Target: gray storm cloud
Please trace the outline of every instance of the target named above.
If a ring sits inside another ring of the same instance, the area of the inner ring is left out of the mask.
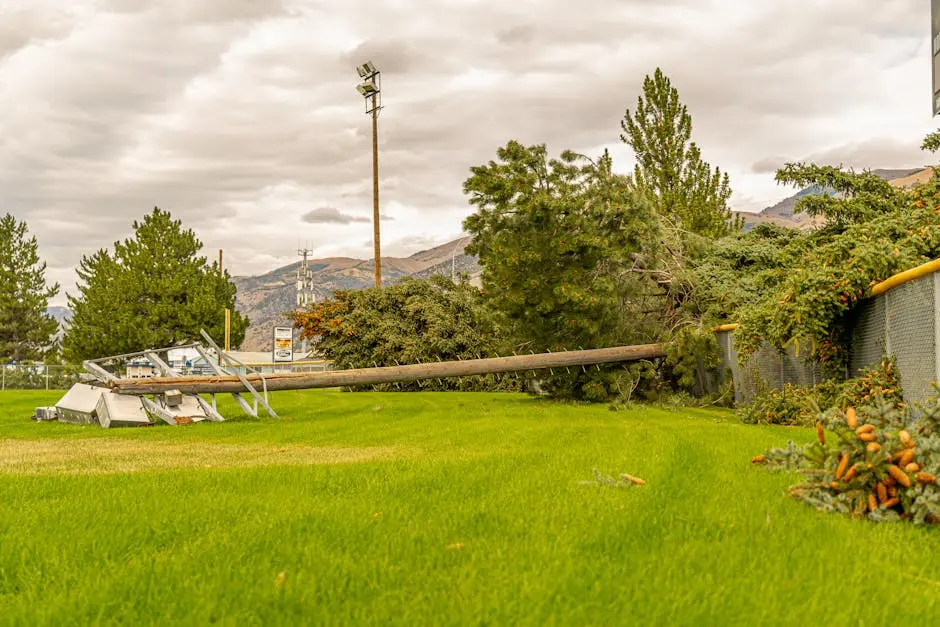
[[[333,207],[321,207],[310,211],[302,216],[303,221],[312,224],[325,224],[329,223],[344,224],[348,224],[356,222],[370,222],[370,219],[365,217],[357,217],[344,213]]]
[[[508,139],[595,154],[609,146],[620,171],[632,168],[632,154],[618,140],[624,109],[635,106],[644,75],[660,66],[671,78],[693,114],[693,134],[707,160],[730,173],[738,209],[758,210],[793,192],[773,183],[774,169],[784,162],[815,158],[860,167],[915,167],[930,159],[917,148],[930,128],[929,7],[920,0],[879,0],[863,11],[858,0],[810,0],[791,4],[737,0],[598,0],[590,6],[565,0],[402,3],[379,0],[349,0],[339,3],[294,0],[34,1],[10,9],[0,0],[0,208],[28,221],[55,276],[70,291],[79,258],[130,234],[131,223],[156,206],[169,210],[197,232],[209,251],[223,247],[234,273],[260,273],[293,260],[296,239],[310,240],[321,254],[371,256],[371,129],[356,87],[355,65],[370,59],[383,71],[384,108],[379,119],[381,203],[383,219],[383,254],[406,254],[458,235],[469,208],[460,188],[471,166],[487,162]],[[359,218],[335,206],[364,208]]]

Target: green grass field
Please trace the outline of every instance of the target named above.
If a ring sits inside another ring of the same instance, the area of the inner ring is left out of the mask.
[[[285,421],[235,419],[219,424],[115,430],[28,421],[34,406],[54,403],[62,392],[7,392],[0,396],[0,625],[167,624],[285,625],[369,623],[413,625],[873,625],[934,624],[940,616],[940,532],[906,525],[878,525],[820,513],[783,496],[793,478],[751,466],[750,457],[789,440],[809,441],[810,431],[741,425],[729,411],[634,409],[561,405],[509,394],[346,394],[327,390],[274,394],[271,400]],[[648,485],[626,488],[586,485],[595,467],[607,476],[627,472],[645,479]],[[223,414],[239,416],[234,402],[224,402]]]

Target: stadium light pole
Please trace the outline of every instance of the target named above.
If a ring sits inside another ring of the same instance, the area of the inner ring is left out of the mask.
[[[374,265],[375,287],[381,287],[381,264],[378,166],[377,120],[378,112],[382,107],[381,100],[381,92],[380,73],[373,63],[370,61],[357,67],[357,72],[362,81],[356,88],[365,99],[366,113],[371,114],[372,124],[373,191]]]

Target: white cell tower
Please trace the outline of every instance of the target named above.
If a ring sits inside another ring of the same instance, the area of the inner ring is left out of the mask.
[[[297,280],[297,307],[306,307],[316,302],[316,298],[313,292],[313,284],[312,273],[308,265],[308,254],[313,251],[307,248],[298,249],[298,253],[302,258],[302,263],[298,269]]]

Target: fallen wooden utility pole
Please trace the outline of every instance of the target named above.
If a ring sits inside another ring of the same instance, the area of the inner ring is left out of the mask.
[[[535,354],[481,359],[311,373],[249,374],[245,377],[252,385],[263,386],[268,391],[339,387],[411,381],[423,379],[477,375],[633,361],[665,357],[665,353],[659,343],[598,349]],[[136,379],[117,379],[110,382],[111,389],[120,394],[159,394],[170,388],[185,393],[238,393],[246,388],[237,376],[183,376]]]

